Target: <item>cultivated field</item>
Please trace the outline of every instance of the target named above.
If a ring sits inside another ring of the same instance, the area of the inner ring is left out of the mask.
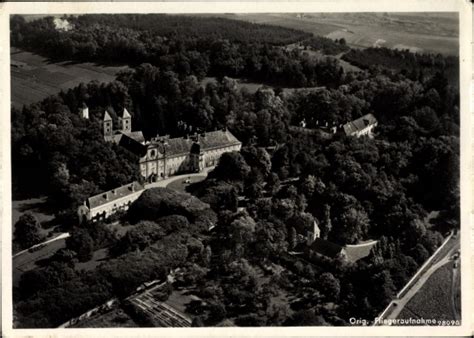
[[[437,270],[428,280],[425,284],[409,302],[397,317],[406,319],[413,318],[419,318],[430,319],[434,318],[440,320],[455,320],[457,316],[453,307],[453,291],[453,262],[449,262]]]
[[[344,38],[351,47],[359,47],[383,46],[391,48],[408,49],[417,52],[441,53],[447,55],[458,55],[458,21],[455,14],[443,13],[434,14],[424,13],[392,13],[388,14],[382,13],[354,13],[294,14],[286,13],[284,14],[243,14],[225,15],[230,18],[252,22],[268,24],[303,30],[318,35],[336,39]]]
[[[115,67],[107,66],[102,66],[91,63],[76,63],[66,62],[52,63],[48,59],[41,56],[14,48],[12,48],[10,53],[11,59],[11,102],[13,107],[21,108],[23,105],[37,102],[45,98],[50,95],[57,94],[60,90],[64,90],[75,87],[81,83],[87,83],[93,80],[101,82],[109,82],[113,80],[118,72],[127,68],[127,66],[119,66]]]

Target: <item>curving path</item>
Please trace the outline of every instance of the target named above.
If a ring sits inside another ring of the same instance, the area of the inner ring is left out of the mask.
[[[185,179],[189,177],[193,177],[206,175],[207,176],[209,172],[213,170],[216,167],[206,167],[208,168],[204,168],[202,171],[195,173],[187,173],[178,175],[174,175],[162,180],[160,180],[156,182],[150,183],[145,185],[145,189],[147,189],[159,187],[165,187],[172,182],[179,179]]]

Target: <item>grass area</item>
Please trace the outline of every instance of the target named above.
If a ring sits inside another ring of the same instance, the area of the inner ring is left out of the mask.
[[[29,199],[12,201],[12,237],[14,232],[14,225],[23,214],[27,212],[31,213],[42,225],[41,234],[46,237],[50,232],[50,224],[51,226],[55,217],[53,211],[47,203],[47,197],[41,197],[39,198],[33,198]]]
[[[320,22],[303,18],[297,18],[298,14],[283,14],[277,13],[275,14],[226,14],[222,16],[234,19],[246,21],[259,24],[264,24],[280,26],[282,27],[301,30],[322,36],[329,34],[331,32],[341,28],[341,26],[337,24]]]
[[[175,180],[170,182],[166,187],[180,192],[186,192],[186,188],[191,184],[199,182],[205,180],[207,176],[205,175],[200,175],[196,176],[193,176],[189,178],[189,182],[187,184],[186,182],[188,178],[186,177],[180,177]]]
[[[61,239],[52,242],[36,251],[32,252],[27,252],[18,256],[13,259],[12,267],[13,273],[13,285],[17,286],[22,274],[27,271],[31,270],[38,267],[42,263],[40,262],[47,259],[50,257],[58,250],[66,247],[65,239]]]
[[[106,227],[113,231],[116,231],[119,236],[121,236],[125,235],[127,231],[135,227],[134,225],[126,224],[121,224],[118,222],[113,222],[115,223],[106,224]]]
[[[435,319],[444,320],[456,320],[452,307],[452,273],[453,263],[449,262],[440,268],[430,277],[419,291],[412,298],[401,312],[398,317],[406,319],[413,318]]]
[[[102,248],[95,251],[94,250],[93,256],[89,261],[76,263],[75,268],[75,270],[79,270],[90,271],[94,270],[96,267],[108,258],[108,249],[106,248]]]
[[[75,63],[67,62],[51,63],[48,59],[41,56],[14,48],[12,48],[11,53],[11,96],[12,106],[20,108],[25,104],[29,104],[37,102],[60,91],[75,87],[82,82],[87,83],[93,80],[101,82],[109,82],[115,79],[115,76],[118,72],[127,68],[127,66],[103,66],[90,63]]]
[[[199,300],[200,298],[191,294],[190,293],[187,289],[183,289],[181,290],[173,290],[169,297],[165,302],[167,304],[183,313],[186,313],[186,308],[189,303],[194,300]]]
[[[251,82],[241,79],[233,79],[237,81],[237,89],[240,90],[244,89],[248,91],[248,92],[252,94],[256,92],[260,88],[265,86],[266,87],[271,87],[271,86],[260,83]],[[201,86],[205,87],[208,83],[217,83],[217,79],[214,77],[205,77],[201,82]]]
[[[70,328],[97,328],[120,327],[141,327],[120,307],[116,307],[107,312],[95,315],[85,320],[84,320],[73,326]]]

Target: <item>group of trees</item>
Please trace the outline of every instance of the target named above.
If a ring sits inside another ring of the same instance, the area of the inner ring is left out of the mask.
[[[196,270],[195,265],[205,267],[210,260],[210,248],[203,243],[209,224],[216,221],[215,215],[209,207],[192,196],[165,189],[151,189],[135,203],[142,212],[149,206],[149,212],[143,214],[142,218],[136,219],[133,210],[129,216],[138,222],[124,235],[120,236],[102,223],[88,223],[72,229],[71,236],[66,242],[66,248],[60,250],[48,260],[47,265],[25,272],[21,278],[19,287],[14,289],[16,321],[17,327],[55,327],[66,321],[83,313],[115,296],[123,298],[129,295],[141,284],[155,279],[164,280],[171,271],[178,267],[192,271],[197,279],[200,269]],[[104,263],[85,271],[75,269],[76,262],[90,261],[93,252],[101,248],[109,248],[109,256]],[[157,202],[171,215],[165,217],[159,213],[151,214]],[[191,273],[187,279],[192,280]]]
[[[424,81],[425,78],[430,78],[436,72],[443,72],[452,81],[454,85],[458,85],[459,69],[458,60],[458,56],[448,56],[429,54],[413,53],[408,50],[397,50],[384,47],[373,47],[364,49],[352,49],[343,55],[342,59],[347,61],[361,68],[366,69],[377,67],[382,67],[394,70],[401,73],[413,80]]]
[[[71,112],[60,97],[53,96],[40,103],[32,105],[21,110],[12,109],[12,163],[14,174],[13,179],[14,193],[37,194],[47,194],[59,209],[67,210],[74,209],[88,197],[97,193],[123,185],[139,178],[136,156],[118,146],[104,142],[101,125],[95,120],[83,120],[76,111]]]
[[[51,18],[27,23],[17,16],[12,19],[13,44],[22,46],[41,37],[49,52],[58,46],[56,58],[131,62],[135,67],[118,75],[116,81],[108,84],[86,83],[21,110],[12,110],[12,154],[15,188],[22,192],[43,192],[66,208],[76,207],[89,195],[138,179],[138,159],[122,148],[103,142],[100,120],[106,107],[114,119],[125,106],[132,113],[134,129],[142,129],[147,138],[166,133],[174,136],[228,127],[243,144],[241,152],[225,153],[206,180],[190,187],[193,197],[162,189],[147,190],[131,207],[126,217],[135,226],[120,238],[101,225],[74,229],[65,249],[54,255],[50,266],[25,273],[21,282],[27,292],[15,292],[19,326],[54,326],[114,296],[124,297],[145,281],[166,276],[170,270],[180,266],[184,276],[179,282],[192,287],[204,302],[191,303],[187,310],[195,315],[194,325],[214,325],[229,317],[238,325],[344,325],[352,317],[372,319],[439,245],[443,233],[459,226],[459,101],[456,85],[447,80],[455,73],[455,59],[379,49],[347,52],[347,59],[365,70],[355,73],[344,73],[334,58],[317,61],[297,50],[288,51],[278,46],[306,38],[310,47],[335,54],[348,49],[343,40],[336,43],[307,36],[296,31],[276,30],[214,18],[192,34],[186,34],[207,20],[164,16],[155,24],[151,15],[140,21],[136,15],[69,17],[73,31],[57,31]],[[302,260],[287,253],[298,246],[298,234],[305,234],[317,221],[323,238],[342,245],[370,239],[380,240],[370,256],[354,264],[315,257]],[[379,120],[375,138],[350,138],[341,133],[331,135],[315,130],[326,124],[338,127],[369,112]],[[252,94],[237,87],[236,82],[225,75],[294,86],[326,85],[326,89],[286,92],[265,87]],[[109,246],[111,258],[88,273],[73,270],[75,262],[90,260],[93,250]],[[27,244],[39,240],[30,234],[36,223],[24,216],[18,235]],[[89,106],[90,120],[82,120],[76,112],[83,101]],[[279,307],[273,301],[284,294],[298,300]],[[429,224],[424,219],[431,210],[440,211],[436,224]],[[208,74],[223,77],[204,86],[199,81]],[[293,127],[305,119],[310,134]],[[250,28],[258,29],[258,34],[247,37]],[[214,27],[229,27],[211,35]],[[47,53],[34,44],[29,47]]]
[[[97,61],[104,63],[119,62],[131,65],[150,63],[164,70],[172,71],[182,77],[192,74],[201,79],[205,76],[223,76],[242,77],[275,85],[295,87],[325,85],[335,86],[342,81],[342,69],[335,58],[318,60],[302,54],[300,50],[287,51],[279,46],[312,37],[312,34],[285,28],[247,23],[241,21],[219,18],[205,18],[159,15],[149,15],[143,18],[135,15],[87,15],[67,18],[73,28],[66,31],[57,29],[52,16],[27,23],[21,16],[12,16],[12,45],[43,54],[54,59],[67,60]],[[328,39],[318,42],[318,38],[309,41],[316,47],[332,53],[334,49],[342,48],[340,43],[335,43]]]

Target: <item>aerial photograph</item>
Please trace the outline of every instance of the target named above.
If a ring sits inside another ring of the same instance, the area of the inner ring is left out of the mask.
[[[460,110],[459,15],[455,12],[353,13],[94,14],[10,15],[12,242],[13,328],[269,327],[340,326],[462,326],[461,300],[460,209]]]

